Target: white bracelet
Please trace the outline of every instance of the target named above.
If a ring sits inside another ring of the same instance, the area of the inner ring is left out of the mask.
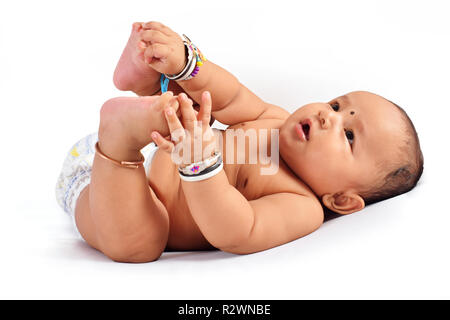
[[[223,168],[223,162],[221,161],[218,167],[215,169],[207,173],[198,175],[189,176],[181,175],[183,174],[179,173],[181,179],[185,181],[192,182],[204,180],[208,179],[218,174]]]
[[[208,158],[198,162],[190,164],[185,167],[177,169],[185,175],[194,175],[199,174],[203,171],[209,167],[213,166],[218,160],[221,156],[221,152],[217,151],[215,151],[214,155]]]

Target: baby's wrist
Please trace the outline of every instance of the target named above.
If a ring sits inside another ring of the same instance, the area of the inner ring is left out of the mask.
[[[175,74],[163,74],[160,81],[161,83],[162,92],[166,92],[169,80],[176,81],[176,82],[189,80],[195,78],[199,72],[201,67],[205,61],[207,61],[203,54],[201,52],[191,41],[186,35],[182,35],[185,39],[183,42],[185,50],[185,61],[184,68],[179,72]]]
[[[205,180],[219,173],[223,168],[222,157],[221,152],[216,151],[213,156],[196,163],[193,163],[183,167],[179,166],[178,169],[179,175],[182,180],[191,182]]]
[[[182,56],[177,57],[177,61],[176,63],[177,67],[175,68],[173,68],[177,71],[172,74],[178,74],[182,72],[185,68],[188,62],[188,54],[189,54],[186,47],[183,41],[183,48],[184,48]]]

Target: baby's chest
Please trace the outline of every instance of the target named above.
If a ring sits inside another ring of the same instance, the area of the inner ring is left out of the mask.
[[[230,127],[222,133],[220,144],[223,156],[224,166],[231,184],[235,186],[248,200],[253,200],[265,195],[283,192],[290,192],[314,195],[307,185],[302,182],[297,176],[293,174],[281,157],[279,151],[279,129],[283,122],[279,120],[268,119],[242,123]]]
[[[281,158],[276,169],[270,169],[275,172],[272,174],[263,174],[261,173],[263,169],[267,169],[267,166],[255,165],[249,165],[245,164],[240,166],[235,182],[235,188],[249,201],[257,199],[267,195],[287,192],[307,195],[315,198],[315,196],[311,189],[290,171]]]

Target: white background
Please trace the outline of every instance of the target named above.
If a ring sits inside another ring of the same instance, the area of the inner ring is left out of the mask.
[[[449,9],[446,1],[155,1],[0,1],[0,185],[0,298],[43,298],[231,299],[400,298],[450,298],[450,282],[448,182],[450,36]],[[157,262],[137,265],[114,263],[79,240],[72,228],[71,221],[55,203],[54,186],[65,156],[72,144],[98,128],[99,111],[104,101],[115,96],[132,95],[115,90],[112,81],[112,73],[131,30],[132,21],[161,21],[177,32],[189,35],[209,59],[231,71],[246,85],[264,99],[292,111],[309,102],[324,101],[354,90],[368,90],[382,95],[403,107],[411,117],[419,133],[425,158],[425,172],[417,188],[410,193],[369,207],[362,212],[330,221],[311,235],[277,248],[253,255],[237,256],[220,252],[184,252],[165,254]]]

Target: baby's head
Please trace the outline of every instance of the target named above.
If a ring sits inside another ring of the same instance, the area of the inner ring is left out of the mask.
[[[423,172],[423,158],[417,134],[413,124],[403,109],[382,97],[368,92],[356,91],[337,98],[327,103],[311,103],[296,110],[286,121],[280,131],[280,154],[289,167],[313,190],[327,208],[337,213],[346,214],[361,210],[366,205],[396,196],[413,189]]]

